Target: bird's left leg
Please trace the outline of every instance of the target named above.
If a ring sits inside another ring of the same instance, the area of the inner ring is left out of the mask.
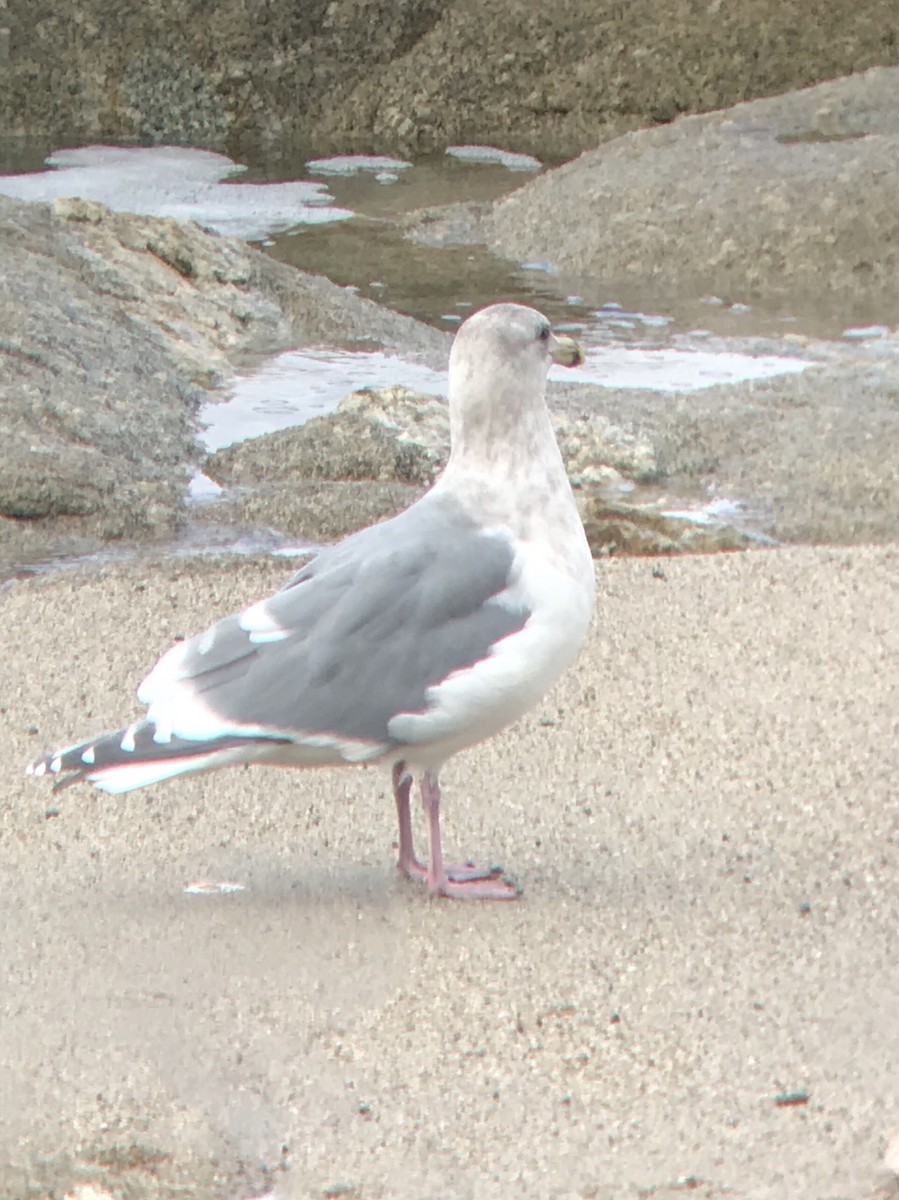
[[[427,868],[417,860],[414,851],[410,801],[410,794],[414,777],[408,772],[405,761],[397,761],[392,768],[392,782],[397,811],[399,828],[399,853],[397,866],[400,872],[413,879],[427,880]]]

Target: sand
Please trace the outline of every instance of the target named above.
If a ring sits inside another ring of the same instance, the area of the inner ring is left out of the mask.
[[[0,924],[0,1196],[60,1196],[80,1183],[120,1196],[247,1197],[273,1186],[281,1197],[443,1198],[710,1197],[866,1198],[891,1194],[896,1181],[879,1164],[899,1120],[899,548],[786,549],[690,559],[610,561],[599,566],[601,612],[584,655],[540,708],[504,735],[456,760],[445,771],[447,849],[502,861],[525,889],[518,904],[433,902],[393,871],[394,814],[385,775],[378,769],[299,773],[238,769],[113,799],[83,787],[56,796],[21,770],[35,753],[127,719],[138,679],[171,639],[264,592],[286,574],[272,563],[159,563],[18,584],[2,593]],[[185,884],[203,878],[243,881],[243,893],[188,896]]]

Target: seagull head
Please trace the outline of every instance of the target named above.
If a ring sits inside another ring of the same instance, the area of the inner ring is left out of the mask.
[[[455,338],[449,359],[449,402],[453,446],[473,448],[505,443],[532,427],[549,430],[545,401],[546,376],[552,363],[575,367],[583,361],[581,350],[573,339],[553,333],[548,318],[530,307],[509,303],[489,306],[471,315],[460,327]]]

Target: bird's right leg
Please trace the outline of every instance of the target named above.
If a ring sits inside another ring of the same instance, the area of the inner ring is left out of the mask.
[[[456,898],[495,899],[517,899],[521,892],[515,884],[501,876],[501,868],[491,867],[479,869],[469,862],[463,867],[447,864],[443,861],[440,825],[440,802],[441,794],[436,772],[426,771],[422,777],[421,786],[422,797],[429,824],[430,842],[430,866],[426,874],[426,880],[431,895]]]

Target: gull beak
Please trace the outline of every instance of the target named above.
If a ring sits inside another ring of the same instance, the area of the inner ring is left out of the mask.
[[[575,367],[581,365],[584,361],[584,355],[578,343],[572,338],[558,333],[553,338],[552,359],[554,363],[568,367]]]

